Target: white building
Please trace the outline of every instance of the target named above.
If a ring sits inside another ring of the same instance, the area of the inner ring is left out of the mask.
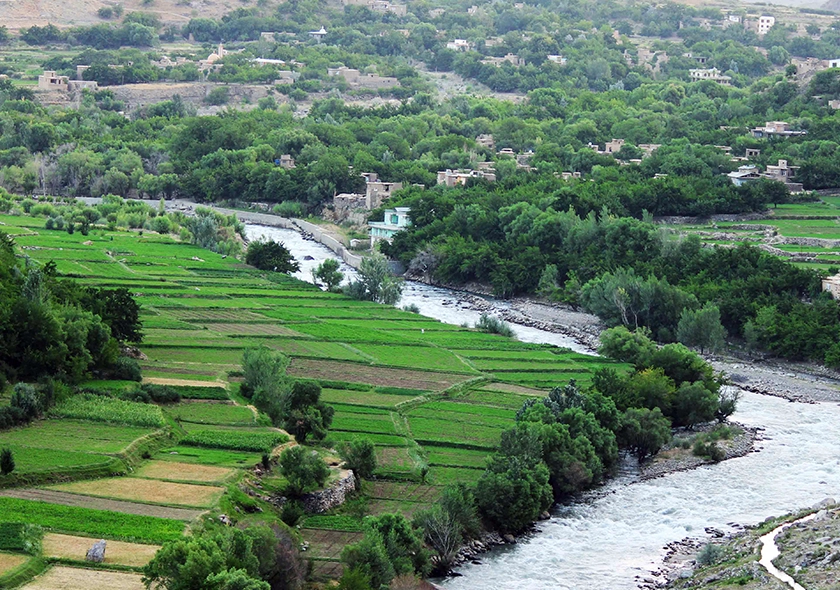
[[[692,81],[710,80],[723,85],[730,85],[731,80],[731,76],[722,75],[720,71],[716,68],[711,68],[709,69],[693,69],[689,70],[690,77]]]
[[[406,207],[397,207],[393,209],[387,209],[384,213],[384,219],[380,222],[369,222],[370,232],[371,248],[373,248],[376,242],[383,240],[390,241],[396,233],[410,226],[410,208]]]
[[[466,52],[472,50],[473,44],[468,41],[464,39],[455,39],[452,41],[447,43],[445,48],[456,51],[462,51]]]
[[[320,42],[326,37],[327,33],[326,29],[322,26],[318,31],[311,31],[307,34],[313,38]]]
[[[828,60],[828,68],[840,68],[840,58],[838,58],[834,59]]]
[[[759,17],[757,25],[757,31],[758,35],[762,36],[766,34],[775,24],[775,17],[766,15],[763,15]]]

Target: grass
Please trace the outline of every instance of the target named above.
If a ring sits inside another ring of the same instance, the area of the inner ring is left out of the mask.
[[[142,543],[159,543],[180,538],[184,531],[184,522],[147,516],[133,515],[86,508],[57,505],[34,501],[0,497],[0,522],[26,522],[39,525],[57,532],[77,533],[97,537],[103,537]]]
[[[113,454],[121,451],[135,440],[149,433],[151,429],[142,427],[113,425],[72,420],[51,420],[36,421],[30,425],[0,432],[0,446],[16,446],[34,449],[45,449],[71,453],[90,453]]]
[[[182,446],[177,446],[161,450],[155,458],[162,461],[170,461],[224,467],[250,467],[258,463],[261,458],[261,453],[247,452],[240,452],[228,450]]]

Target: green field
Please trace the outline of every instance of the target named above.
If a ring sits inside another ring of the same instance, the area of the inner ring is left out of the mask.
[[[288,277],[267,277],[231,259],[151,233],[94,230],[88,236],[43,230],[43,219],[0,216],[0,221],[15,232],[18,246],[37,262],[57,261],[60,273],[71,274],[85,284],[129,288],[141,305],[146,339],[140,347],[148,359],[141,362],[144,378],[157,378],[177,387],[185,399],[222,401],[187,401],[158,408],[103,398],[77,398],[52,412],[65,419],[40,422],[26,429],[0,433],[0,444],[11,445],[22,458],[22,468],[33,469],[38,465],[83,464],[117,452],[163,423],[175,430],[175,440],[153,454],[154,459],[212,466],[248,468],[288,438],[269,427],[248,408],[228,402],[248,403],[238,396],[237,374],[244,349],[263,344],[290,356],[290,375],[321,382],[323,400],[336,409],[327,442],[334,449],[345,441],[366,438],[375,443],[379,460],[376,485],[364,487],[371,514],[397,510],[409,515],[436,499],[444,484],[475,481],[523,402],[573,378],[585,385],[597,368],[609,362],[546,345],[529,344],[430,319],[387,306],[350,300]],[[107,536],[124,515],[109,513],[114,521],[91,519],[82,523],[70,508],[38,504],[42,512],[25,517],[60,531]],[[305,534],[347,534],[360,530],[360,518],[339,512],[304,519]],[[180,523],[154,524],[144,538],[129,522],[120,537],[155,542],[180,534]],[[107,392],[108,382],[91,382],[90,387]],[[111,390],[131,388],[131,383],[120,383]],[[420,480],[423,466],[429,467],[424,484]],[[206,382],[213,387],[197,387],[193,382]]]

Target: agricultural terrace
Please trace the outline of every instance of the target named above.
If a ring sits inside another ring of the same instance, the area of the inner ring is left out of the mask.
[[[185,521],[210,509],[230,512],[259,501],[247,498],[231,483],[287,439],[238,394],[243,350],[264,344],[291,357],[288,373],[297,378],[317,380],[323,388],[321,399],[336,408],[326,447],[357,438],[368,438],[377,446],[377,480],[364,485],[362,498],[333,513],[304,517],[302,528],[316,576],[333,576],[340,572],[340,548],[359,537],[362,515],[399,511],[407,515],[435,500],[445,484],[476,481],[520,404],[572,379],[586,386],[596,369],[609,361],[546,345],[529,344],[446,324],[388,306],[348,299],[284,275],[268,275],[221,255],[155,233],[94,230],[87,236],[45,229],[43,218],[0,216],[0,230],[13,234],[20,253],[42,264],[54,259],[59,273],[93,286],[130,289],[142,307],[144,339],[141,364],[145,381],[176,386],[182,397],[180,404],[158,407],[87,395],[55,407],[49,420],[0,434],[0,444],[13,447],[22,472],[69,471],[119,459],[123,449],[144,437],[160,436],[143,455],[151,459],[84,477],[42,482],[43,487],[7,489],[0,498],[0,520],[20,519],[42,525],[53,534],[156,544],[181,533]],[[50,552],[66,560],[79,552],[63,537],[51,537]],[[84,385],[93,390],[125,390],[131,383],[94,381]],[[264,477],[263,490],[282,489],[282,476]],[[154,524],[133,528],[120,520],[140,518]],[[84,517],[91,511],[111,516],[111,520]]]
[[[690,234],[697,234],[705,243],[732,245],[745,242],[763,246],[773,253],[794,263],[808,268],[827,269],[840,266],[840,196],[824,196],[815,201],[783,204],[769,210],[770,217],[752,221],[710,223],[703,225],[678,226],[680,230]]]

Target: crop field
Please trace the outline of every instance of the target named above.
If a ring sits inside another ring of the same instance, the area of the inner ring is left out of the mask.
[[[148,516],[128,514],[75,506],[65,506],[36,501],[5,497],[0,497],[0,522],[25,522],[39,525],[56,532],[71,533],[103,537],[142,543],[160,543],[182,537],[184,530],[184,523],[179,521]]]
[[[547,345],[525,343],[430,319],[392,307],[348,299],[289,277],[267,277],[236,261],[155,233],[94,230],[87,236],[43,229],[44,219],[0,216],[26,254],[43,263],[55,259],[60,273],[71,273],[83,284],[129,288],[141,305],[145,339],[140,348],[149,359],[141,362],[144,381],[177,386],[185,401],[160,408],[105,398],[75,398],[55,410],[55,418],[23,429],[0,433],[0,444],[12,446],[22,468],[105,459],[156,428],[174,422],[181,437],[158,451],[128,477],[73,482],[50,488],[104,502],[126,501],[158,511],[169,505],[203,509],[214,506],[230,477],[259,463],[261,455],[288,441],[286,434],[266,427],[249,408],[226,403],[236,398],[243,350],[262,344],[290,356],[289,376],[319,381],[323,399],[336,410],[328,438],[330,446],[365,437],[375,444],[378,460],[377,481],[363,483],[371,514],[396,511],[409,515],[435,501],[445,484],[476,481],[522,403],[574,378],[584,386],[597,368],[609,362]],[[44,525],[53,534],[76,534],[154,544],[182,535],[183,523],[179,521],[0,497],[0,521],[20,519]],[[355,516],[328,513],[303,519],[303,537],[309,541],[316,575],[337,571],[341,547],[358,537],[362,522]],[[24,447],[43,451],[24,458]],[[421,482],[421,467],[429,466],[425,482]]]
[[[21,590],[89,590],[93,588],[107,588],[111,590],[145,590],[145,586],[142,582],[142,576],[138,574],[108,571],[97,569],[89,569],[59,566],[53,566],[48,571],[22,587]]]
[[[179,421],[202,424],[213,424],[250,426],[256,424],[256,418],[252,410],[246,407],[233,405],[232,403],[184,402],[176,405],[167,407],[166,412],[171,415]]]
[[[234,473],[234,469],[213,466],[165,461],[152,461],[145,464],[135,472],[136,477],[173,481],[209,483],[221,483]]]
[[[0,575],[10,571],[18,567],[27,561],[28,557],[23,555],[0,552]]]
[[[56,490],[91,496],[153,504],[174,505],[195,508],[210,508],[223,492],[223,488],[206,485],[196,485],[130,477],[119,477],[77,482],[49,487]]]
[[[43,539],[43,555],[46,557],[66,559],[84,563],[87,551],[97,539],[54,533],[46,533]],[[160,546],[121,542],[108,539],[104,563],[136,567],[142,567],[151,560]]]

